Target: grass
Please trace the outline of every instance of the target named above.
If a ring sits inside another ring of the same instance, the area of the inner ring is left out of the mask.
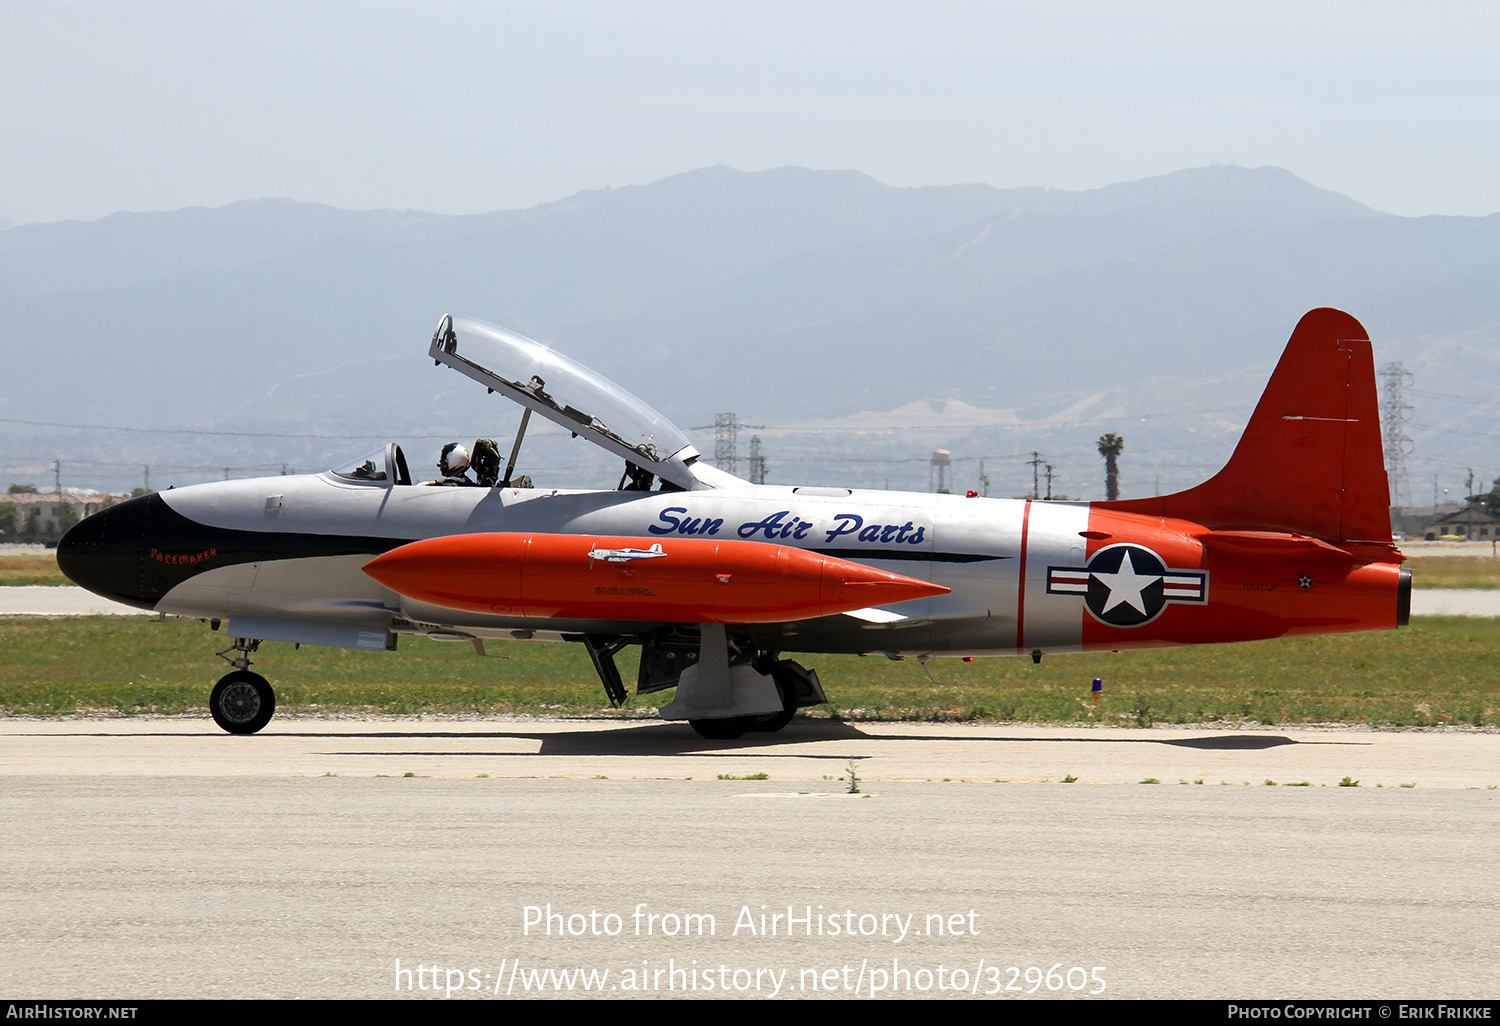
[[[254,667],[276,686],[278,712],[479,713],[592,713],[607,705],[581,645],[490,643],[489,653],[520,658],[477,658],[470,647],[406,639],[399,655],[269,643],[252,657]],[[212,633],[198,621],[170,619],[160,623],[132,617],[60,617],[0,619],[0,710],[12,713],[65,713],[94,710],[171,713],[205,710],[208,690],[230,668],[212,654],[230,643],[223,633]]]
[[[942,686],[931,685],[915,662],[841,656],[800,657],[818,670],[831,703],[802,713],[867,721],[1094,722],[1089,690],[1093,677],[1105,680],[1097,721],[1114,725],[1217,722],[1301,723],[1314,722],[1406,726],[1456,723],[1493,726],[1500,722],[1500,619],[1430,617],[1399,631],[1124,653],[1047,657],[1039,666],[1026,659],[945,660]],[[443,713],[650,716],[663,696],[630,697],[621,712],[609,709],[582,645],[532,642],[488,642],[489,659],[476,657],[470,647],[406,638],[396,654],[267,643],[254,658],[255,668],[274,682],[279,712]],[[210,688],[229,667],[212,655],[229,641],[196,621],[171,619],[158,623],[135,617],[0,618],[0,712],[9,714],[138,713],[203,712]],[[633,647],[618,657],[625,680],[633,678]]]
[[[0,556],[0,587],[27,586],[49,586],[66,585],[71,583],[58,568],[54,552],[45,553],[9,554]]]
[[[1457,588],[1490,589],[1500,587],[1500,559],[1484,556],[1430,556],[1409,558],[1404,565],[1412,570],[1413,588]]]

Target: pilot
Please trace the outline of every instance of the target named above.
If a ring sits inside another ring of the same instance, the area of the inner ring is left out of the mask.
[[[441,453],[438,465],[444,477],[425,484],[444,486],[463,486],[476,485],[493,488],[498,484],[500,461],[498,446],[494,439],[482,438],[475,441],[472,454],[457,442],[446,444]],[[478,481],[469,479],[465,473],[473,469]]]
[[[438,467],[443,476],[441,479],[425,482],[429,485],[448,486],[474,486],[476,482],[468,478],[466,472],[471,464],[471,458],[468,450],[457,442],[451,442],[442,447]]]
[[[627,461],[624,473],[617,490],[644,491],[650,491],[655,478],[653,473],[642,468],[634,463]]]
[[[499,483],[500,467],[500,456],[497,443],[494,439],[482,438],[475,441],[471,463],[479,485],[485,487],[494,487]]]

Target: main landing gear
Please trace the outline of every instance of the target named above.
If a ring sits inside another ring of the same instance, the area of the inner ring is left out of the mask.
[[[236,668],[220,679],[211,692],[209,704],[212,717],[221,728],[232,734],[253,734],[265,727],[273,717],[275,708],[274,691],[266,678],[249,670],[249,653],[257,651],[260,641],[253,639],[234,638],[234,645],[216,654]],[[228,652],[236,652],[232,659]]]
[[[775,733],[786,727],[794,718],[798,704],[796,684],[791,672],[778,666],[771,672],[782,707],[780,711],[758,715],[721,718],[693,718],[688,720],[690,726],[700,737],[710,740],[734,740],[749,732]]]
[[[611,704],[619,708],[628,694],[613,657],[630,643],[642,645],[636,695],[644,696],[675,688],[675,698],[659,708],[662,719],[687,722],[698,735],[709,740],[735,740],[747,733],[775,733],[790,724],[798,708],[826,702],[817,674],[772,651],[756,648],[750,639],[730,636],[723,624],[699,625],[667,625],[641,636],[579,635],[567,639],[584,643]]]

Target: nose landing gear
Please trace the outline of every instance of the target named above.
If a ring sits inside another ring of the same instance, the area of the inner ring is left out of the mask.
[[[264,677],[249,670],[249,653],[258,650],[259,640],[236,638],[232,647],[216,653],[236,668],[219,680],[211,692],[209,704],[212,717],[221,728],[232,734],[253,734],[265,727],[274,715],[275,697],[272,687]],[[232,659],[228,652],[236,652]]]

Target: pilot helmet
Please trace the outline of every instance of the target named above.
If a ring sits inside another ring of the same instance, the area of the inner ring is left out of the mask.
[[[446,476],[456,476],[462,474],[470,465],[471,458],[467,449],[459,443],[451,442],[443,447],[438,465],[442,473]]]

